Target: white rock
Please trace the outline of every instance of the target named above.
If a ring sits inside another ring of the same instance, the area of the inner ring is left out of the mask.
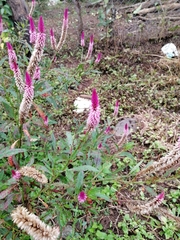
[[[165,45],[161,48],[161,50],[168,58],[177,57],[179,56],[177,55],[179,55],[176,47],[173,43],[169,43]]]
[[[59,1],[60,0],[49,0],[48,5],[48,6],[52,6],[57,4]]]
[[[76,97],[78,98],[74,101],[74,105],[76,108],[76,110],[73,110],[77,113],[82,113],[85,109],[89,109],[91,105],[91,100],[79,97]]]

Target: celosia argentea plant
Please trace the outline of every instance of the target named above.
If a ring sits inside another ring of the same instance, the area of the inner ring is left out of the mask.
[[[118,120],[120,101],[116,99],[114,110],[107,120],[103,118],[104,111],[99,91],[92,86],[91,103],[85,122],[73,127],[75,132],[63,131],[64,124],[60,121],[60,133],[53,134],[53,129],[48,128],[48,118],[36,103],[36,85],[40,76],[40,71],[46,37],[43,17],[39,18],[37,33],[31,12],[29,18],[30,26],[30,40],[33,45],[32,55],[24,72],[21,67],[12,44],[8,41],[7,46],[10,67],[14,76],[16,89],[19,105],[15,118],[18,128],[11,135],[11,150],[0,151],[3,160],[1,173],[0,212],[3,228],[0,227],[0,236],[6,239],[15,239],[56,240],[63,237],[69,239],[83,239],[90,224],[96,219],[101,219],[102,215],[106,216],[109,210],[116,210],[119,215],[131,214],[141,215],[141,220],[146,215],[164,215],[178,222],[179,218],[168,212],[165,207],[161,207],[166,200],[166,194],[163,188],[158,188],[158,180],[167,179],[163,175],[169,170],[177,169],[179,165],[179,141],[171,151],[157,162],[139,170],[140,165],[128,150],[132,150],[128,142],[131,132],[130,126],[126,123],[123,128],[122,134],[118,139],[114,135],[113,126]],[[68,26],[68,10],[65,9],[61,36],[58,43],[55,38],[53,28],[50,32],[50,41],[55,52],[60,50],[66,38]],[[134,195],[134,189],[148,185],[148,181],[156,186],[156,190],[147,199],[141,200],[140,195]],[[94,40],[95,36],[91,35],[87,55],[82,61],[90,60],[92,56]],[[38,127],[38,121],[33,110],[36,110],[44,122],[44,136]],[[81,46],[85,47],[84,32],[81,41]],[[101,58],[101,52],[94,63],[98,64]],[[31,128],[32,123],[37,124],[35,128]],[[97,233],[101,234],[101,228],[97,229]],[[118,239],[119,235],[115,235],[113,239]],[[36,6],[34,0],[32,7]],[[90,239],[89,235],[85,237]],[[35,135],[34,139],[31,135]],[[92,228],[92,232],[96,231]]]

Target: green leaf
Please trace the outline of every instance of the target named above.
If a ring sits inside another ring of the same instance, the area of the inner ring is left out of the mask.
[[[7,100],[1,96],[0,97],[0,102],[7,104],[9,104]]]
[[[51,134],[51,139],[53,150],[56,150],[56,146],[57,142],[56,144],[56,139],[53,132]]]
[[[8,104],[4,102],[3,101],[4,108],[7,113],[9,117],[14,119],[15,118],[14,109]]]
[[[76,182],[75,189],[77,191],[80,189],[83,184],[84,176],[84,172],[82,171],[81,170],[78,174]]]
[[[0,66],[2,66],[2,64],[9,58],[7,56],[3,57],[0,61]]]
[[[54,89],[52,87],[48,87],[50,88],[47,88],[42,91],[37,91],[37,95],[36,96],[42,95],[51,91],[52,90]]]
[[[137,165],[132,168],[129,174],[131,174],[135,172],[136,174],[139,170],[139,167],[143,161],[142,159]]]
[[[120,156],[124,157],[128,157],[129,159],[134,160],[134,157],[131,153],[127,152],[122,152],[121,151]]]
[[[96,195],[98,197],[103,199],[109,202],[112,202],[110,198],[106,195],[102,193],[98,192],[94,195]]]
[[[72,169],[69,170],[73,171],[87,171],[98,172],[99,170],[89,165],[82,165],[82,166],[72,168]]]
[[[67,141],[68,146],[71,147],[73,143],[73,136],[71,132],[67,131],[66,133]]]
[[[68,181],[69,182],[74,182],[74,173],[72,171],[68,170],[66,170],[65,174]]]
[[[97,230],[96,235],[98,238],[99,239],[107,239],[106,236],[107,238],[107,234],[104,232]]]
[[[6,149],[8,148],[1,150],[0,153],[0,159],[5,158],[3,157],[7,157],[18,154],[19,153],[26,152],[26,149]]]

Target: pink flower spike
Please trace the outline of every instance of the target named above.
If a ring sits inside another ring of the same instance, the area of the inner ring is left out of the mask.
[[[12,45],[8,42],[6,43],[8,50],[13,50]]]
[[[40,33],[44,33],[45,32],[44,25],[43,17],[41,16],[40,16],[38,24],[38,29]]]
[[[84,32],[82,32],[81,35],[81,46],[84,47],[85,45]]]
[[[50,35],[51,47],[54,49],[56,49],[56,39],[55,38],[53,29],[51,27],[50,31]]]
[[[8,50],[9,64],[12,71],[14,67],[14,63],[18,62],[17,61],[17,57],[15,51],[13,49],[12,45],[8,42],[6,43]]]
[[[64,12],[64,16],[63,23],[66,28],[68,24],[68,9],[65,9]]]
[[[30,27],[30,31],[29,29],[30,37],[30,43],[34,43],[36,40],[36,31],[33,18],[31,16],[29,17]]]
[[[91,105],[89,115],[87,121],[87,128],[90,129],[95,129],[99,123],[100,121],[100,109],[98,97],[96,90],[95,88],[92,92]]]
[[[0,35],[3,31],[3,25],[2,16],[0,14]]]
[[[90,44],[93,45],[94,41],[94,36],[92,34],[90,37]]]
[[[127,122],[124,127],[124,135],[128,136],[129,132],[129,128]]]
[[[157,200],[161,202],[164,200],[165,194],[163,191],[162,193],[157,196]]]
[[[44,121],[44,125],[47,126],[48,126],[48,116],[45,116]]]
[[[68,18],[68,9],[65,9],[64,12],[64,19],[67,20]]]
[[[114,111],[114,117],[117,117],[119,108],[119,100],[117,100],[115,104]]]
[[[40,72],[40,67],[36,67],[35,74],[34,72],[33,80],[39,80],[40,78],[41,73]]]
[[[35,31],[35,27],[33,18],[30,16],[29,19],[30,27],[30,31],[33,32]]]
[[[23,98],[20,105],[19,110],[19,116],[20,124],[26,123],[25,122],[27,115],[28,117],[29,111],[33,102],[34,92],[33,82],[32,81],[30,76],[27,71],[25,75],[26,81],[25,81],[26,83],[24,91]]]
[[[78,198],[79,203],[84,203],[86,201],[87,197],[86,193],[83,191],[79,193]]]
[[[12,170],[12,176],[15,180],[19,180],[21,177],[21,175],[19,171]]]
[[[102,57],[102,53],[98,53],[97,57],[95,61],[96,64],[97,62],[97,65],[100,61]]]
[[[54,37],[54,32],[52,28],[50,30],[50,36],[53,37]]]
[[[92,93],[92,97],[91,100],[93,109],[96,110],[96,109],[99,105],[98,95],[97,94],[96,89],[93,89]]]
[[[105,134],[109,134],[111,130],[110,126],[109,125],[104,132]]]
[[[29,74],[28,73],[27,71],[25,75],[26,79],[26,86],[31,87],[32,85],[32,81]]]
[[[101,150],[102,148],[102,143],[99,143],[97,148],[99,149],[97,150]]]
[[[91,58],[93,49],[94,40],[94,36],[92,34],[90,37],[89,47],[88,48],[88,52],[86,57],[85,60],[87,60]]]

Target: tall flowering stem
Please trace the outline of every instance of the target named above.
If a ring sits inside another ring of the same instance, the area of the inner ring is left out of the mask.
[[[12,71],[14,68],[14,63],[17,63],[17,57],[15,51],[13,49],[12,45],[8,42],[5,44],[7,45],[8,53],[9,61],[9,65]]]
[[[59,41],[56,47],[56,50],[59,51],[62,47],[66,39],[68,26],[68,9],[65,9],[64,12],[64,16],[62,28],[61,32],[61,36]]]
[[[100,121],[100,108],[98,96],[96,90],[97,89],[93,89],[92,93],[91,104],[89,115],[87,121],[87,127],[88,129],[92,129],[92,130],[96,128]]]
[[[35,0],[32,0],[31,4],[31,8],[29,14],[29,16],[32,16],[33,13],[35,8]]]
[[[36,30],[33,18],[30,16],[29,19],[30,27],[29,31],[30,35],[30,43],[35,43],[36,39]]]
[[[89,47],[88,48],[88,52],[86,56],[85,60],[89,60],[91,58],[93,49],[94,41],[94,37],[92,34],[90,37]]]
[[[102,53],[98,53],[97,57],[95,61],[95,62],[97,65],[100,61],[102,57]]]
[[[50,38],[51,46],[55,51],[56,47],[56,40],[53,29],[51,27],[50,32]]]
[[[138,205],[133,204],[129,204],[129,203],[126,204],[130,211],[135,213],[138,214],[142,215],[151,213],[153,211],[159,207],[159,205],[163,202],[165,195],[165,193],[163,192],[157,196],[153,199],[144,204],[143,203],[141,204],[136,204]]]
[[[25,88],[25,84],[22,77],[18,64],[15,62],[14,61],[14,65],[13,69],[15,81],[17,87],[21,93],[23,93]]]
[[[85,42],[84,33],[83,31],[81,34],[81,47],[84,47],[85,46]]]
[[[120,147],[125,143],[125,142],[128,136],[129,132],[129,127],[127,123],[126,123],[124,127],[124,132],[121,138],[117,144],[119,148]]]
[[[0,17],[0,36],[3,31],[3,22],[1,14]]]
[[[20,70],[17,63],[17,57],[15,51],[14,51],[12,46],[8,41],[7,44],[8,54],[9,60],[9,64],[12,71],[13,71],[16,85],[20,92],[23,93],[24,91],[25,84],[22,77]]]
[[[26,71],[26,83],[25,87],[22,101],[20,105],[19,112],[19,116],[20,124],[23,124],[25,122],[26,118],[27,117],[33,101],[34,93],[34,89],[32,81],[28,73]]]
[[[137,173],[136,178],[137,179],[147,179],[154,175],[157,177],[160,177],[169,170],[176,170],[180,165],[180,146],[179,139],[178,141],[169,153],[162,157],[157,161],[155,161],[150,165],[148,167],[144,168],[139,172]]]
[[[36,39],[34,49],[27,68],[27,72],[28,72],[31,78],[33,78],[34,75],[38,66],[38,65],[41,60],[43,54],[45,43],[45,38],[46,38],[44,26],[44,22],[42,16],[40,16],[38,26],[38,32],[36,36]]]

